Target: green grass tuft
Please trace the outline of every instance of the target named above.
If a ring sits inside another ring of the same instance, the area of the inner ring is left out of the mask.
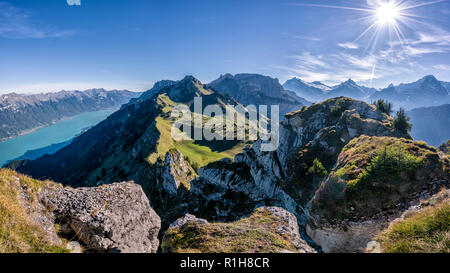
[[[450,201],[448,198],[446,201],[433,207],[429,207],[419,212],[409,216],[405,220],[395,223],[377,237],[377,241],[379,241],[384,252],[393,253],[450,253]]]

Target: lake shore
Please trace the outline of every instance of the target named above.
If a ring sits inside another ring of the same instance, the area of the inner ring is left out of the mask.
[[[39,126],[34,128],[21,131],[21,132],[9,137],[5,138],[0,138],[0,143],[7,142],[5,141],[11,140],[15,138],[27,135],[33,133],[38,130],[44,128],[48,127],[65,120],[70,119],[77,116],[82,114],[89,113],[99,112],[100,111],[95,111],[93,112],[89,112],[81,113],[76,115],[63,117],[63,118],[56,120],[53,121],[44,125]],[[99,110],[101,111],[106,111],[113,110],[115,111],[119,109],[120,108],[111,108],[107,109]]]
[[[14,137],[0,143],[0,165],[1,166],[8,162],[24,155],[28,152],[41,149],[51,145],[56,144],[70,140],[77,136],[84,130],[93,126],[106,119],[110,115],[115,112],[117,108],[105,110],[92,112],[88,112],[71,117],[67,117],[63,119],[56,121],[51,124],[23,132],[20,136]]]

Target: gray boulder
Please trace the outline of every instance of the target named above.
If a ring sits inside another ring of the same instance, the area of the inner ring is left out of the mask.
[[[71,234],[84,244],[87,251],[98,252],[152,253],[157,251],[159,244],[158,235],[161,225],[161,219],[150,206],[149,201],[140,186],[131,182],[123,182],[92,188],[80,188],[74,189],[66,187],[53,186],[43,189],[41,196],[42,203],[52,211],[61,228],[62,233]]]

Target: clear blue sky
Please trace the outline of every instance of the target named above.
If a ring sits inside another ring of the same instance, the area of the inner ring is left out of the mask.
[[[450,0],[405,10],[410,15],[395,19],[402,33],[400,40],[395,33],[387,34],[392,25],[376,25],[359,39],[356,38],[373,23],[373,19],[366,17],[376,14],[365,9],[377,9],[377,0],[326,1],[322,0],[297,1],[251,0],[191,0],[187,1],[111,0],[81,0],[81,5],[69,5],[66,0],[0,0],[0,93],[13,92],[41,92],[102,87],[141,91],[149,89],[155,81],[162,79],[179,79],[189,73],[204,82],[209,82],[224,73],[252,72],[277,77],[283,82],[294,75],[308,81],[319,80],[332,85],[351,77],[358,82],[369,86],[384,87],[391,83],[410,82],[428,74],[433,74],[441,80],[450,81]],[[403,8],[434,1],[416,1],[406,0]],[[302,5],[307,3],[317,5],[331,5],[350,9]],[[373,39],[377,26],[380,30],[377,39]]]

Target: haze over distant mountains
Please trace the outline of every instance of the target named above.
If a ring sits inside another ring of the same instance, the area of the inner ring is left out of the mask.
[[[0,96],[0,141],[17,136],[26,132],[40,127],[49,125],[59,120],[77,115],[82,113],[102,110],[107,109],[116,108],[141,94],[125,90],[119,90],[107,91],[103,89],[91,89],[84,91],[62,91],[53,93],[26,95],[14,93],[6,94]]]
[[[429,106],[438,106],[450,102],[449,90],[447,88],[449,83],[438,81],[434,76],[430,75],[424,77],[416,82],[395,86],[392,84],[388,87],[374,94],[371,98],[372,100],[383,99],[388,100],[407,109]]]
[[[420,140],[425,141],[430,145],[437,147],[441,144],[450,139],[450,104],[445,104],[445,105],[430,107],[424,107],[413,109],[407,112],[407,115],[411,118],[411,122],[413,125],[411,132],[411,136],[416,140]]]
[[[342,96],[351,97],[357,99],[363,99],[368,97],[377,91],[375,89],[357,85],[353,80],[349,79],[349,80],[338,85],[333,87],[328,86],[320,82],[316,82],[308,83],[298,78],[292,78],[283,84],[284,89],[293,91],[299,96],[311,101],[315,102],[330,98]]]
[[[437,80],[434,76],[430,75],[412,83],[402,84],[395,86],[392,83],[389,87],[379,90],[358,85],[352,79],[333,87],[327,86],[319,82],[308,83],[298,78],[294,78],[287,81],[283,85],[284,89],[293,91],[299,96],[311,101],[315,102],[339,96],[344,96],[367,101],[372,102],[379,99],[387,100],[393,103],[395,108],[402,107],[408,109],[420,107],[441,105],[450,102],[450,98],[449,93],[450,83]]]

